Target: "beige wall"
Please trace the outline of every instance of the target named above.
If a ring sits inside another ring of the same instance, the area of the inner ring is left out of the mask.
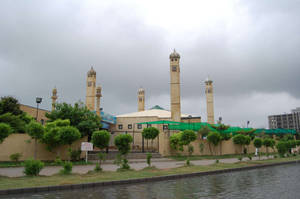
[[[11,134],[10,136],[6,138],[2,144],[0,144],[0,161],[10,161],[10,155],[16,153],[21,153],[22,155],[21,160],[25,160],[31,157],[34,157],[34,149],[35,143],[33,139],[31,139],[29,135],[25,134]],[[68,154],[68,150],[69,146],[63,146],[59,147],[52,152],[47,151],[46,149],[46,145],[41,143],[37,143],[37,159],[42,160],[55,160],[57,154],[60,154],[61,159],[65,160],[69,158]],[[86,141],[88,137],[85,137],[81,139],[72,144],[72,149],[76,149],[80,148],[82,142]]]
[[[20,107],[20,109],[28,114],[34,118],[36,118],[37,108],[35,107],[33,107],[26,105],[21,104]],[[46,112],[50,113],[50,111],[42,109],[39,109],[38,112],[38,121],[41,122],[41,120],[44,120],[45,123],[48,119],[47,117],[46,119],[45,113],[48,113]]]

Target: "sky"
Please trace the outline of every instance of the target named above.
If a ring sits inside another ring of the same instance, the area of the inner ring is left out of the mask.
[[[105,112],[115,115],[137,111],[137,91],[141,86],[145,89],[147,109],[157,104],[170,110],[170,93],[169,54],[175,49],[181,56],[180,62],[181,74],[181,112],[195,116],[201,116],[202,121],[206,121],[205,79],[209,76],[213,80],[214,96],[215,121],[221,116],[224,123],[234,126],[246,126],[247,121],[255,128],[268,127],[268,115],[286,113],[300,105],[300,0],[253,0],[249,1],[229,0],[171,0],[153,0],[149,1],[131,0],[113,0],[109,1],[87,0],[34,0],[19,1],[15,0],[0,0],[0,96],[14,96],[23,104],[34,106],[36,96],[44,98],[40,108],[51,110],[51,91],[55,86],[58,91],[58,101],[73,104],[78,101],[85,101],[86,87],[86,74],[92,65],[97,73],[97,84],[102,86],[101,106]]]

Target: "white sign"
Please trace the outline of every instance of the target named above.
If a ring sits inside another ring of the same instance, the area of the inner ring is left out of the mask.
[[[93,151],[93,144],[89,142],[82,142],[81,145],[81,151]]]

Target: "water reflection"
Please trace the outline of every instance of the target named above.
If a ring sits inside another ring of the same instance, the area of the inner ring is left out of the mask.
[[[127,185],[107,187],[100,187],[91,189],[44,193],[29,195],[19,195],[0,198],[34,198],[32,199],[45,198],[49,199],[58,198],[75,199],[79,198],[116,199],[165,199],[178,199],[189,198],[193,199],[204,198],[210,198],[214,199],[225,198],[252,198],[275,199],[279,198],[290,199],[299,198],[300,176],[300,169],[299,164],[280,166],[254,170],[215,175],[174,180],[149,183],[144,183],[131,185]]]

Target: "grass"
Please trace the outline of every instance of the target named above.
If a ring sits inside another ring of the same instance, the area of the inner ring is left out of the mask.
[[[8,161],[6,162],[0,162],[0,168],[4,168],[17,167],[24,167],[24,162],[22,161],[16,162]],[[75,161],[77,162],[72,162],[73,165],[88,165],[95,164],[91,162],[79,161]],[[61,166],[61,165],[52,161],[43,161],[45,164],[45,166]]]
[[[190,160],[196,160],[213,159],[221,159],[234,158],[238,158],[242,156],[244,157],[248,157],[249,154],[227,154],[225,155],[208,155],[194,156],[185,156],[181,155],[177,156],[171,156],[167,157],[170,158],[174,160],[181,161],[187,160],[185,159],[188,157],[189,157]],[[261,156],[265,156],[267,154],[265,153],[261,153]],[[276,153],[269,153],[269,155],[278,154]],[[254,153],[251,153],[252,156],[254,156]]]
[[[185,166],[177,168],[169,169],[158,169],[154,167],[149,167],[139,171],[132,170],[128,171],[116,172],[105,171],[101,172],[90,172],[87,174],[79,175],[81,174],[61,175],[57,174],[49,177],[44,176],[28,177],[18,177],[14,178],[4,177],[0,177],[0,189],[22,188],[27,187],[49,186],[54,185],[61,185],[72,184],[85,183],[107,181],[120,180],[151,177],[160,176],[189,173],[219,170],[233,168],[237,168],[254,165],[270,163],[283,162],[295,160],[300,160],[300,156],[293,156],[293,157],[270,159],[266,160],[252,161],[233,163],[230,164],[220,163],[207,166]]]

